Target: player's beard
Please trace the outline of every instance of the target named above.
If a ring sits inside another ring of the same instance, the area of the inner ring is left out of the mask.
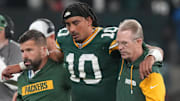
[[[42,59],[38,59],[34,61],[30,59],[24,59],[24,63],[29,62],[31,64],[27,65],[25,64],[28,69],[31,69],[35,71],[38,69],[42,61]]]

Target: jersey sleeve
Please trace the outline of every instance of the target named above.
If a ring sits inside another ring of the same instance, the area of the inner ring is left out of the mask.
[[[166,92],[163,78],[160,73],[154,73],[156,72],[152,73],[139,84],[141,85],[139,85],[144,95],[145,95],[146,101],[164,101],[165,99]]]
[[[61,51],[61,48],[59,43],[57,38],[56,40],[56,45],[57,49]]]
[[[103,28],[102,32],[104,33],[101,35],[101,38],[105,37],[109,37],[107,38],[111,39],[111,41],[109,47],[109,54],[111,54],[114,50],[118,50],[118,45],[115,39],[116,39],[116,37],[118,29],[117,27],[105,27],[107,28]]]
[[[62,40],[63,42],[63,37],[69,35],[69,30],[68,32],[67,28],[63,28],[59,30],[56,38],[56,44],[57,50],[58,48],[61,52],[62,51],[61,44]]]
[[[103,33],[104,31],[104,35],[110,36],[112,39],[112,41],[109,46],[109,54],[114,57],[117,58],[121,58],[121,56],[118,49],[118,43],[116,42],[116,38],[118,30],[118,27],[106,27],[105,29],[104,27]]]
[[[110,45],[109,50],[109,54],[110,54],[114,51],[118,50],[118,42],[117,44],[116,40],[113,40],[111,44]]]

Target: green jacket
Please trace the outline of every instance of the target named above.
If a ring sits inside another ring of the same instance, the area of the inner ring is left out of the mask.
[[[143,61],[145,57],[148,53],[148,49],[145,48],[142,56],[139,57],[135,62],[131,63],[129,63],[125,60],[121,59],[121,63],[120,67],[121,71],[120,70],[117,86],[117,96],[116,94],[117,98],[117,101],[145,101],[145,97],[143,93],[142,92],[141,87],[140,89],[139,85],[142,80],[140,79],[139,70],[139,64]],[[155,63],[152,67],[152,72],[155,72],[160,73],[159,68],[160,67],[162,66],[161,63]],[[132,84],[131,81],[131,76],[132,78]]]
[[[52,60],[48,59],[47,63],[46,64],[35,76],[30,79],[28,77],[28,70],[24,71],[20,76],[18,79],[18,96],[17,101],[69,101],[70,99],[70,89],[71,87],[67,72],[63,65],[55,62]]]

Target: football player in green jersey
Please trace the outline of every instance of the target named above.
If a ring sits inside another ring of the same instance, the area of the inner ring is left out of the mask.
[[[112,41],[116,38],[117,28],[113,27],[102,28],[98,27],[96,16],[91,8],[87,4],[81,3],[75,3],[68,6],[64,11],[62,15],[63,17],[63,21],[67,28],[60,29],[57,35],[56,45],[59,50],[54,52],[50,53],[50,57],[54,60],[58,61],[59,59],[63,59],[71,75],[70,78],[72,82],[72,100],[75,101],[116,101],[116,86],[118,74],[119,58],[113,56],[109,54],[109,48]],[[151,67],[155,60],[157,55],[151,56],[155,54],[151,54],[145,59],[143,63],[140,67],[143,70],[142,75],[146,75],[151,71]],[[17,72],[25,68],[21,65],[16,68],[7,68],[2,74],[7,77],[12,73]],[[161,56],[159,50],[157,50]]]

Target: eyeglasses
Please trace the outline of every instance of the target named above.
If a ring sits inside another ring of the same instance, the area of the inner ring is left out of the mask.
[[[118,46],[121,45],[123,47],[127,47],[128,46],[128,42],[124,41],[120,42],[117,41]]]
[[[117,41],[116,43],[119,45],[117,46],[121,45],[123,47],[127,47],[129,42],[128,41],[124,41],[120,42]],[[135,38],[131,41],[135,42],[138,38]]]

